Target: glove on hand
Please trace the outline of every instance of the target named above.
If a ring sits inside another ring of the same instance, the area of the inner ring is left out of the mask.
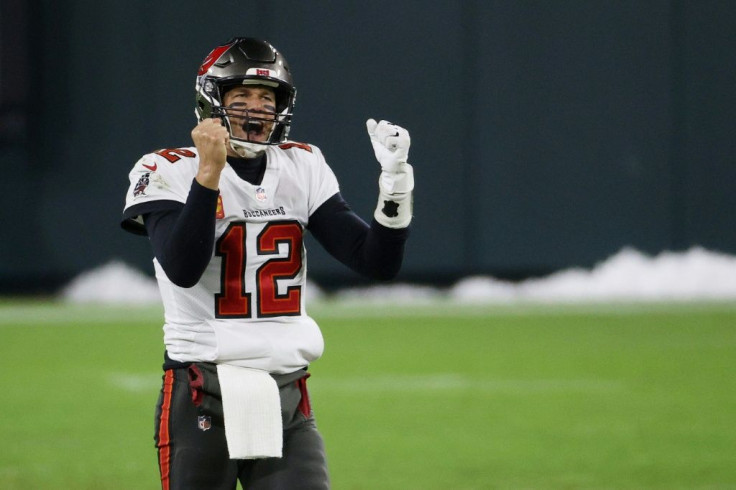
[[[382,170],[379,180],[379,196],[378,205],[374,213],[375,219],[381,224],[390,228],[403,228],[408,226],[412,217],[412,191],[414,186],[413,167],[407,163],[410,144],[410,137],[408,131],[401,127],[385,121],[377,122],[373,119],[369,119],[366,124],[371,143],[377,160],[381,164]]]
[[[372,146],[374,150],[376,158],[381,165],[383,171],[390,173],[394,173],[400,171],[401,167],[407,163],[408,159],[408,154],[411,141],[408,131],[401,127],[383,120],[378,123],[373,119],[366,120],[366,125]]]

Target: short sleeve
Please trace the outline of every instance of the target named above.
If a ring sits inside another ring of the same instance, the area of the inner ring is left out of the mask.
[[[123,228],[133,232],[139,233],[143,232],[141,215],[143,210],[159,210],[172,209],[183,205],[186,201],[198,164],[197,154],[191,149],[177,149],[175,154],[169,150],[146,154],[138,160],[129,173],[129,186],[126,194],[123,215]]]

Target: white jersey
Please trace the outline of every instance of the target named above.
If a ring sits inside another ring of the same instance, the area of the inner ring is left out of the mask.
[[[171,282],[155,258],[154,267],[165,310],[164,342],[170,359],[184,362],[197,361],[223,363],[265,370],[274,373],[288,373],[304,367],[321,356],[324,344],[319,327],[306,313],[305,296],[307,261],[302,237],[310,215],[339,190],[337,179],[317,147],[296,143],[286,143],[279,146],[268,146],[266,150],[267,165],[260,185],[253,185],[239,178],[231,166],[227,164],[221,175],[216,215],[215,244],[213,255],[199,282],[191,288],[181,288]],[[185,203],[199,164],[196,147],[160,151],[143,156],[131,171],[125,209],[128,216],[140,221],[140,216],[130,215],[139,204],[166,201]]]

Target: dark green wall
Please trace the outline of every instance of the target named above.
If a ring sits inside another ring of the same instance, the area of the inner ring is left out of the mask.
[[[369,218],[375,202],[378,170],[363,125],[368,116],[388,119],[408,127],[412,136],[411,160],[416,170],[415,222],[401,279],[445,281],[476,272],[517,278],[572,266],[590,266],[628,245],[650,253],[699,246],[736,254],[734,135],[736,60],[736,3],[721,1],[513,1],[231,2],[117,2],[36,0],[25,4],[27,65],[9,66],[6,47],[0,66],[0,78],[4,83],[10,70],[25,70],[28,92],[22,99],[29,113],[25,134],[2,139],[2,164],[7,174],[1,185],[3,230],[0,290],[47,290],[80,272],[117,257],[150,272],[150,251],[146,240],[123,233],[118,224],[130,167],[140,155],[158,148],[189,145],[193,124],[193,90],[196,68],[211,48],[234,34],[268,38],[290,60],[299,92],[292,138],[320,145],[340,180],[343,193],[361,215]],[[310,274],[323,283],[337,283],[356,278],[310,241]],[[18,23],[4,7],[0,23]]]

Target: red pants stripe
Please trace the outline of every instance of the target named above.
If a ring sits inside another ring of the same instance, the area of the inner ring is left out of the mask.
[[[167,370],[164,375],[163,390],[163,400],[158,430],[158,438],[159,464],[162,486],[162,490],[169,490],[170,460],[170,434],[169,430],[170,424],[171,406],[174,378],[174,374],[173,370]]]

